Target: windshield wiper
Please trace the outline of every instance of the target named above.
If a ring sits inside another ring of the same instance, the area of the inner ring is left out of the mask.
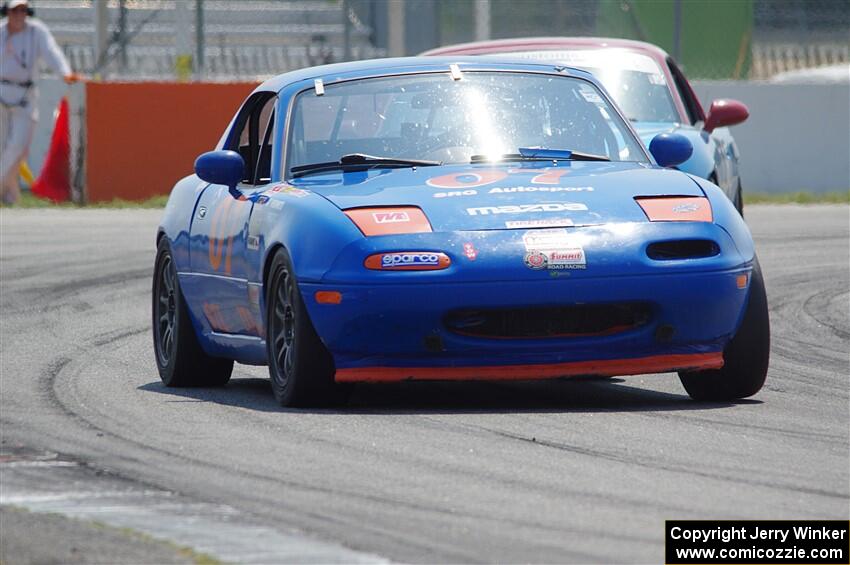
[[[443,163],[439,161],[421,160],[374,156],[358,153],[344,155],[337,161],[303,165],[290,168],[294,178],[302,177],[308,174],[335,170],[352,171],[379,167],[394,168],[428,166],[438,166]]]
[[[611,161],[607,156],[586,153],[577,151],[539,148],[528,148],[522,147],[518,149],[519,153],[511,154],[505,154],[494,158],[488,155],[473,155],[471,158],[471,163],[476,163],[490,161],[552,161],[565,160],[588,161]]]

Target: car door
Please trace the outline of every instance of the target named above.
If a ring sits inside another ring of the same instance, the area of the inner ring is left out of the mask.
[[[204,298],[196,310],[202,312],[207,330],[219,333],[262,337],[263,331],[256,285],[249,285],[252,271],[248,253],[256,247],[256,236],[249,233],[249,223],[255,203],[270,181],[270,168],[276,99],[275,93],[259,92],[248,99],[236,119],[223,148],[239,152],[245,163],[243,179],[232,192],[227,186],[209,184],[199,197],[192,224],[190,243],[190,266],[197,279],[203,279],[204,291],[196,294]]]

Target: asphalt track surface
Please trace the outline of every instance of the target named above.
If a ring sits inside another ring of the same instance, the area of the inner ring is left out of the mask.
[[[116,210],[3,210],[0,214],[0,356],[0,419],[3,441],[60,452],[127,480],[177,493],[185,499],[237,508],[243,519],[280,531],[297,532],[392,560],[418,562],[662,562],[664,519],[847,519],[850,512],[850,406],[848,388],[850,373],[850,209],[846,206],[750,206],[747,211],[766,279],[773,333],[771,365],[765,389],[752,399],[733,403],[699,403],[689,400],[674,374],[536,383],[415,383],[357,387],[349,405],[341,410],[283,410],[274,403],[264,368],[236,366],[233,380],[223,389],[167,389],[161,385],[154,364],[149,326],[150,288],[155,228],[162,211]]]

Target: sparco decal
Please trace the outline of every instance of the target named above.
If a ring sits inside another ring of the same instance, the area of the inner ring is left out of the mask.
[[[546,203],[542,204],[512,205],[484,207],[467,208],[467,213],[471,216],[497,214],[509,214],[541,212],[587,211],[587,206],[580,203]]]
[[[438,266],[440,258],[438,254],[434,253],[388,253],[381,256],[381,264],[382,268],[392,268],[412,266]]]

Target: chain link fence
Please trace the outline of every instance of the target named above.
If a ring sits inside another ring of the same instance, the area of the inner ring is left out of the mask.
[[[658,44],[680,62],[691,79],[765,79],[795,69],[850,64],[850,0],[178,0],[110,0],[100,5],[105,10],[106,41],[98,47],[92,39],[97,36],[95,9],[100,0],[39,0],[36,4],[38,16],[50,26],[76,70],[105,78],[126,80],[187,78],[221,80],[256,79],[315,64],[386,56],[394,35],[403,37],[394,54],[414,54],[433,47],[477,40],[532,36],[598,36],[631,38]],[[404,13],[401,24],[390,16],[394,5]]]
[[[370,40],[372,32],[342,0],[110,0],[101,4],[105,17],[106,30],[97,29],[97,0],[42,0],[37,3],[37,16],[48,24],[75,70],[99,77],[118,80],[131,80],[189,78],[213,80],[253,80],[308,66],[350,59],[362,59],[383,56],[386,50],[375,47]],[[105,30],[106,40],[97,46],[97,37]]]

